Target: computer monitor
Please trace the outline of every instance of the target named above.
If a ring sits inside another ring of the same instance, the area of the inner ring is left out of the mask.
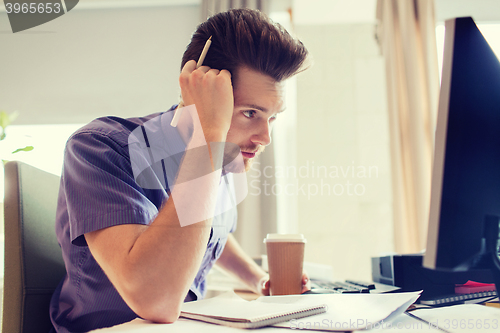
[[[500,212],[500,63],[471,17],[449,19],[445,24],[445,43],[441,87],[436,131],[431,193],[431,199],[427,246],[423,263],[425,268],[453,271],[464,271],[482,268],[491,269],[498,291],[500,284],[500,261],[498,257],[498,248]]]

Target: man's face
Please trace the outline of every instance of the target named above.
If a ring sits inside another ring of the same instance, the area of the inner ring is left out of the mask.
[[[283,111],[283,84],[275,82],[271,77],[243,67],[238,69],[233,91],[234,95],[234,109],[230,128],[228,132],[226,141],[238,145],[241,149],[246,171],[250,169],[252,163],[256,156],[262,152],[267,145],[271,143],[271,133],[272,127],[278,113]]]

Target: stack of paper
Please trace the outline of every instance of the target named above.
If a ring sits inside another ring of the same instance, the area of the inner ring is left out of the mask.
[[[264,296],[252,301],[246,301],[240,298],[231,291],[210,299],[195,302],[185,303],[182,308],[182,317],[196,319],[219,324],[228,325],[222,322],[216,322],[212,319],[228,319],[232,317],[234,322],[259,318],[266,314],[273,317],[280,312],[294,311],[294,309],[305,309],[316,308],[322,304],[326,305],[326,311],[320,314],[298,318],[287,318],[272,326],[295,329],[304,329],[330,331],[345,331],[369,329],[391,320],[402,313],[419,298],[420,292],[389,294],[329,294],[274,296]],[[192,315],[199,314],[199,318]],[[229,325],[235,327],[243,327],[239,326]]]
[[[383,294],[326,294],[261,297],[254,302],[271,303],[279,303],[286,302],[291,304],[304,305],[312,304],[318,302],[326,304],[328,308],[325,313],[300,319],[293,319],[288,322],[274,325],[276,327],[284,327],[294,329],[301,329],[331,331],[349,331],[369,329],[380,327],[385,323],[389,322],[401,314],[412,304],[419,298],[421,292],[411,292],[409,293]]]

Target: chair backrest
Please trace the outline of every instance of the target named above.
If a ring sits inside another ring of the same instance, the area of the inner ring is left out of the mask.
[[[48,332],[52,327],[49,316],[49,307],[51,295],[65,274],[65,267],[55,233],[55,219],[60,177],[54,175],[20,162],[13,161],[5,164],[5,188],[4,211],[5,241],[5,265],[3,307],[2,332],[11,333]]]

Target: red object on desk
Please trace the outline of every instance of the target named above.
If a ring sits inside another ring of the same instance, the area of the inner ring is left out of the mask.
[[[455,293],[458,294],[468,294],[472,293],[488,291],[492,291],[496,290],[495,285],[496,284],[490,284],[480,283],[472,281],[468,281],[464,284],[457,284],[455,287]]]

